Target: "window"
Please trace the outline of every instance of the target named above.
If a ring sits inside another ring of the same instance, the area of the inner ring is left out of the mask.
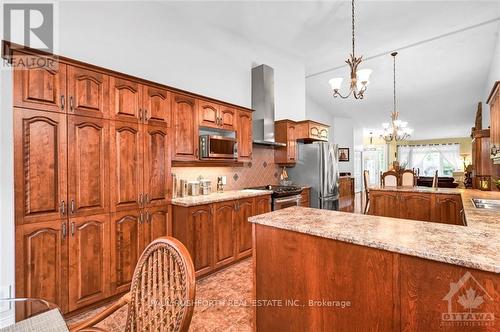
[[[401,167],[418,169],[421,176],[434,176],[436,169],[439,176],[443,176],[452,177],[454,171],[458,171],[461,167],[460,158],[460,146],[457,142],[453,144],[442,144],[420,145],[398,146],[398,160]]]

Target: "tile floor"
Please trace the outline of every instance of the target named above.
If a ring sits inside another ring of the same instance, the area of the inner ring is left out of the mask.
[[[251,306],[253,277],[252,276],[252,259],[247,259],[198,281],[196,287],[196,304],[190,328],[190,331],[233,331],[241,332],[252,331],[252,323],[253,307]],[[110,332],[118,331],[122,331],[126,321],[127,311],[125,306],[96,326]],[[104,309],[104,306],[68,319],[67,323],[72,323],[88,317]]]

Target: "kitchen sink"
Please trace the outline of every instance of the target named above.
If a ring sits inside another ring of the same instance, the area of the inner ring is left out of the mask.
[[[499,210],[500,212],[500,200],[496,200],[484,199],[473,198],[472,201],[475,207],[478,208],[484,209]]]

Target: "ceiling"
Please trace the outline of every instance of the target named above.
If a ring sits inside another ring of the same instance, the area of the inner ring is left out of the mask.
[[[348,77],[348,70],[344,62],[350,51],[351,43],[350,1],[240,1],[170,2],[169,5],[186,12],[194,19],[209,23],[252,42],[267,45],[293,55],[302,60],[306,68],[306,92],[308,97],[332,114],[352,118],[361,127],[375,129],[388,120],[392,106],[392,60],[389,53],[398,49],[397,70],[398,107],[402,117],[415,129],[413,139],[423,139],[467,136],[473,123],[477,102],[485,99],[486,83],[492,62],[500,59],[492,59],[500,24],[500,1],[362,1],[356,0],[356,53],[367,59],[360,67],[374,69],[364,101],[332,99],[327,81],[334,76]]]

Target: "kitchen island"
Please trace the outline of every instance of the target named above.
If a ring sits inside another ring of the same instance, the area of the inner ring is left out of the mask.
[[[460,194],[467,226],[461,226],[422,221],[400,219],[294,207],[249,218],[253,223],[254,277],[256,304],[256,327],[258,331],[289,330],[348,330],[408,331],[459,330],[465,326],[474,326],[473,331],[498,329],[500,313],[500,222],[499,212],[476,209],[470,201],[471,197],[488,198],[500,198],[497,194],[463,190]]]

